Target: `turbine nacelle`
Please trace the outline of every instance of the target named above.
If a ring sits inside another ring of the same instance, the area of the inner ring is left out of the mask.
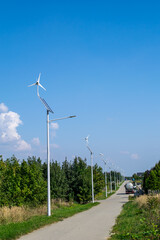
[[[39,86],[45,90],[46,92],[46,90],[40,83],[41,72],[38,77],[38,81],[37,79],[36,83],[30,85],[27,87],[35,86],[36,84],[37,88],[37,95],[39,96],[38,86],[39,88]]]
[[[85,136],[85,140],[88,145],[88,142],[89,134],[86,138]]]

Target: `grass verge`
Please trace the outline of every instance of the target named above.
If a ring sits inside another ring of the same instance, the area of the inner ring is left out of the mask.
[[[160,240],[160,213],[159,209],[160,205],[157,200],[156,200],[152,198],[147,198],[146,202],[142,204],[143,199],[138,202],[139,201],[133,200],[135,201],[130,201],[124,205],[123,209],[121,213],[117,219],[116,224],[113,228],[111,235],[110,240],[142,240],[147,240],[151,239],[156,240]]]
[[[105,200],[106,198],[106,193],[104,189],[103,191],[95,196],[95,200]],[[107,193],[107,198],[114,194],[115,192],[116,191],[112,191],[112,193],[108,192],[110,193]]]
[[[104,189],[103,191],[95,196],[95,200],[105,200],[106,198],[106,193]],[[114,194],[120,187],[122,184],[122,182],[118,187],[117,185],[116,191],[114,190],[112,190],[112,193],[110,192],[107,193],[107,198]]]
[[[89,209],[99,204],[99,203],[95,202],[97,203],[90,203],[83,205],[78,204],[74,204],[71,206],[63,206],[59,208],[52,211],[52,215],[49,217],[44,215],[42,216],[35,216],[26,221],[14,223],[4,224],[0,225],[0,240],[8,240],[15,239],[21,236],[39,228],[46,225],[56,222],[61,221],[65,218],[69,217],[75,214]]]

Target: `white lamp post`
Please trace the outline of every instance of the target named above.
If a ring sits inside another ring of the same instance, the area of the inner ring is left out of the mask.
[[[112,163],[113,168],[114,172],[114,189],[116,192],[116,180],[115,169],[115,165]]]
[[[48,138],[47,143],[47,147],[48,151],[47,149],[48,161],[48,216],[51,216],[51,207],[50,198],[51,200],[50,191],[50,156],[49,141],[49,123],[51,122],[65,119],[77,117],[75,115],[73,116],[64,117],[55,119],[49,120],[49,114],[46,116],[48,116],[47,119],[47,140]]]
[[[93,174],[93,153],[88,145],[88,137],[89,137],[88,135],[85,139],[86,143],[86,145],[90,153],[91,163],[91,175],[92,189],[92,203],[94,203],[94,189]]]
[[[111,172],[111,168],[109,166],[110,172],[110,191],[112,194],[112,179]]]
[[[50,152],[49,135],[49,124],[50,122],[64,119],[76,117],[77,116],[73,116],[65,117],[57,119],[49,120],[49,112],[54,113],[47,103],[44,99],[40,97],[39,92],[39,88],[38,88],[39,86],[43,88],[45,90],[46,90],[40,83],[40,78],[41,74],[39,74],[38,80],[33,84],[28,87],[36,85],[37,87],[37,95],[38,97],[41,101],[45,107],[47,111],[47,215],[50,216],[51,216],[51,201],[50,184]]]
[[[119,188],[119,167],[116,168],[117,172],[117,185]]]
[[[48,185],[47,189],[48,195],[47,193],[48,198],[47,205],[48,205],[47,210],[48,208],[48,216],[51,216],[51,200],[50,185],[50,151],[49,136],[49,123],[55,121],[66,119],[75,117],[77,116],[71,116],[59,118],[57,119],[49,120],[49,110],[47,110],[47,170],[48,168],[47,173],[47,187]]]
[[[110,170],[110,191],[112,194],[112,181],[111,168],[109,165],[111,163],[112,164],[110,160],[109,159],[111,158],[107,159],[108,166]]]
[[[101,157],[102,155],[102,161],[104,162],[105,170],[105,185],[106,195],[106,199],[107,197],[107,181],[106,168],[106,163],[108,163],[104,160],[104,156],[101,152],[100,155]]]
[[[110,171],[110,191],[112,194],[112,177],[111,166],[110,168],[109,163],[112,164],[111,161],[108,160],[108,164]]]

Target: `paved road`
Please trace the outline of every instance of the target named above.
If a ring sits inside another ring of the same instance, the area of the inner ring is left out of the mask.
[[[20,238],[19,240],[106,240],[109,235],[112,228],[115,223],[115,219],[119,214],[122,208],[122,205],[128,201],[128,195],[125,194],[124,183],[117,192],[117,193],[113,195],[109,198],[100,202],[102,203],[86,211],[75,215],[60,222],[49,225],[42,228]]]

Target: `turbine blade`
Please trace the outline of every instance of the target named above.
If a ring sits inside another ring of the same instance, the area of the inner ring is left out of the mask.
[[[36,85],[36,83],[32,84],[27,87],[30,87]]]
[[[39,73],[39,76],[37,82],[39,83],[41,75],[41,73]]]
[[[46,91],[46,89],[39,83],[38,85]]]

